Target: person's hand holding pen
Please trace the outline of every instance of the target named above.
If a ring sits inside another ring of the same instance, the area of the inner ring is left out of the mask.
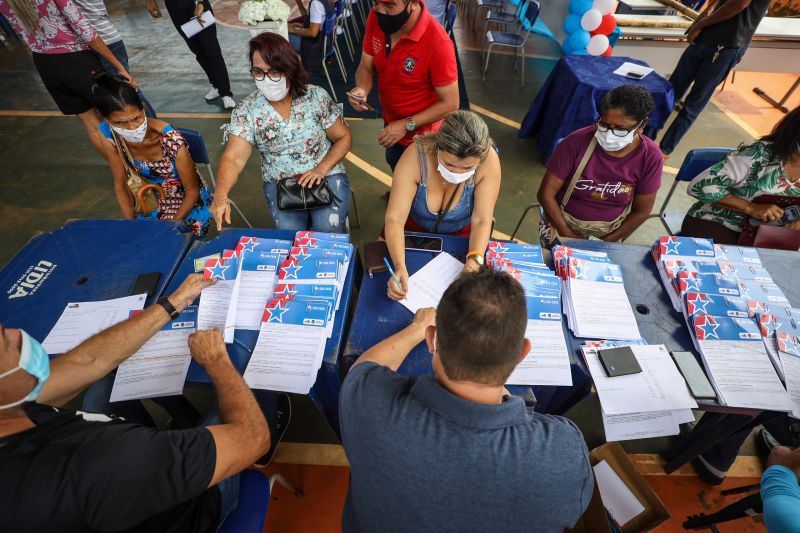
[[[401,300],[406,298],[408,291],[408,273],[404,267],[393,270],[387,258],[383,258],[385,263],[391,276],[387,285],[387,296],[394,300]]]

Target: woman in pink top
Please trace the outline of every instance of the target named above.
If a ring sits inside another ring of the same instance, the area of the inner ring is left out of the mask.
[[[577,130],[562,140],[547,163],[547,170],[537,196],[545,214],[541,238],[546,245],[556,235],[566,238],[586,238],[593,237],[608,241],[619,241],[626,238],[650,216],[661,181],[663,161],[658,145],[642,133],[654,104],[650,93],[642,87],[627,85],[608,91],[601,104],[601,117],[595,124]]]
[[[114,66],[122,77],[135,86],[135,81],[116,58],[71,0],[0,0],[0,12],[7,18],[32,51],[34,63],[46,88],[64,115],[76,115],[86,129],[90,142],[102,155],[104,142],[98,128],[101,120],[95,110],[92,95],[93,80],[91,75],[104,70],[93,50]]]

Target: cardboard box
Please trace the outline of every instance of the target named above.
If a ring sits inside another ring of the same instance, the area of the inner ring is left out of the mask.
[[[613,442],[601,446],[591,451],[589,455],[590,463],[593,466],[604,460],[608,463],[646,509],[631,520],[621,528],[623,533],[638,533],[652,530],[660,524],[670,519],[671,515],[658,496],[649,485],[644,477],[640,474],[619,443]],[[588,508],[571,531],[575,533],[611,533],[612,529],[608,522],[596,482],[593,494]]]

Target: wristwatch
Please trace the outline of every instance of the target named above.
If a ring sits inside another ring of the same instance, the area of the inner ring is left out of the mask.
[[[161,306],[169,315],[172,320],[178,318],[180,314],[168,299],[167,297],[163,297],[157,300],[156,304]]]
[[[416,124],[412,117],[408,117],[406,121],[406,130],[409,132],[413,132],[416,128]]]
[[[472,259],[480,266],[484,266],[485,263],[484,256],[481,252],[473,251],[472,251],[467,254],[466,258],[467,260]]]

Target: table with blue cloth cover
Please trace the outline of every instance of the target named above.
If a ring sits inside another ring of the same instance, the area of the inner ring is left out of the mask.
[[[663,128],[673,108],[674,96],[672,85],[656,72],[652,72],[640,80],[613,74],[625,61],[648,66],[644,61],[626,57],[617,57],[566,55],[557,64],[543,85],[522,123],[519,133],[520,138],[538,136],[537,146],[544,160],[548,159],[560,141],[575,130],[590,125],[600,117],[600,103],[606,92],[621,85],[636,85],[644,87],[652,94],[655,104],[648,121],[648,127]]]
[[[181,233],[173,222],[152,220],[142,221],[116,220],[79,220],[68,223],[55,231],[38,235],[22,248],[0,271],[0,286],[3,294],[0,300],[0,325],[23,329],[41,342],[47,336],[69,302],[98,301],[128,296],[139,274],[157,272],[161,275],[154,292],[147,298],[146,305],[151,305],[163,292],[193,241],[191,233]]]
[[[343,362],[347,371],[362,353],[379,342],[408,326],[413,317],[413,313],[398,303],[387,298],[386,289],[390,276],[387,271],[370,277],[366,272],[362,278],[359,296],[355,308],[344,354]],[[536,399],[536,411],[551,414],[562,414],[589,394],[591,379],[576,351],[571,350],[570,357],[573,387],[535,386],[531,387],[509,386],[509,390],[513,395],[527,397],[532,389]],[[412,351],[397,370],[402,376],[433,374],[430,351],[424,341]],[[444,251],[464,262],[470,240],[461,237],[431,235],[442,238]],[[406,250],[406,265],[411,276],[430,261],[436,254],[432,252]]]
[[[338,361],[341,354],[352,297],[354,283],[361,269],[357,252],[355,248],[343,286],[339,307],[334,316],[335,321],[331,338],[327,340],[322,365],[317,375],[317,379],[310,392],[310,397],[321,411],[333,428],[338,428],[338,403],[340,384],[339,365]],[[194,272],[194,260],[235,248],[241,237],[251,237],[281,239],[293,241],[296,232],[283,230],[226,228],[214,239],[207,242],[195,241],[164,293],[168,294],[174,291],[186,277]],[[240,373],[244,372],[258,337],[259,331],[236,329],[234,337],[237,341],[227,345],[229,356]],[[210,380],[202,367],[192,360],[187,377],[187,383],[209,384]]]

